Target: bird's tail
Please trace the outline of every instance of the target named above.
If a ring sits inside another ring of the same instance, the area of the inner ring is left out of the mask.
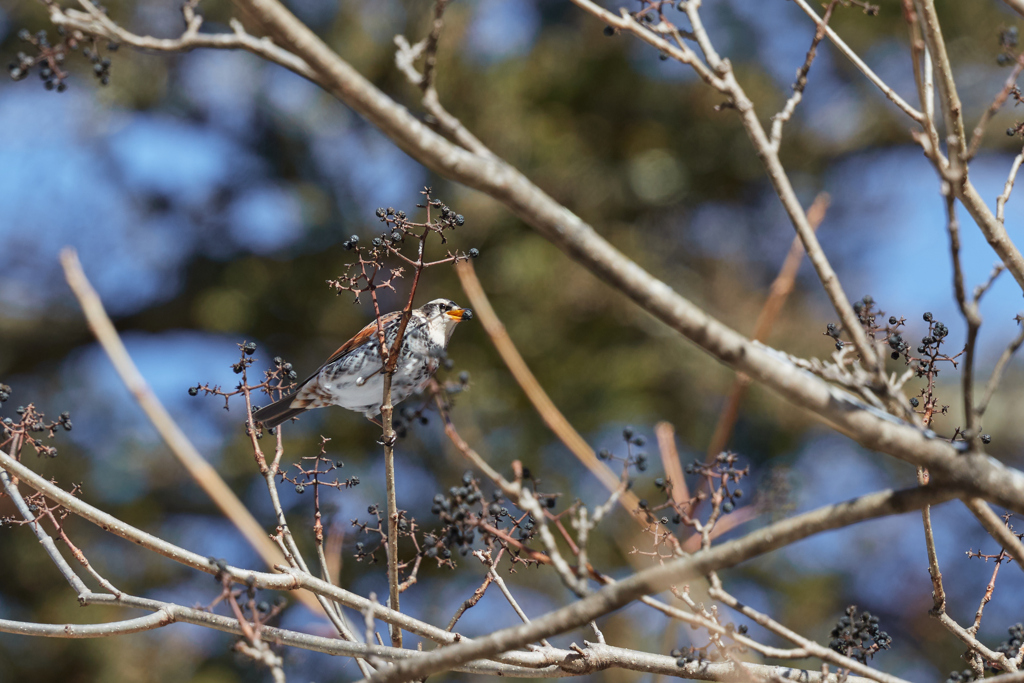
[[[296,394],[292,393],[267,406],[258,409],[253,415],[254,422],[261,423],[266,429],[274,428],[307,410],[309,405],[303,405],[304,401],[296,401]],[[301,405],[293,407],[296,402]]]

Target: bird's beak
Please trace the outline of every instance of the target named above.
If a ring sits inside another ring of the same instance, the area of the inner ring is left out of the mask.
[[[473,312],[469,309],[457,308],[445,313],[446,316],[457,322],[464,320],[469,320],[473,318]]]

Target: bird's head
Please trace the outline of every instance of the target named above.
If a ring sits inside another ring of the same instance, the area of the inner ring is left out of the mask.
[[[458,322],[472,319],[473,315],[471,309],[463,308],[449,299],[440,298],[429,302],[419,309],[430,324],[442,323],[445,335],[446,344]]]

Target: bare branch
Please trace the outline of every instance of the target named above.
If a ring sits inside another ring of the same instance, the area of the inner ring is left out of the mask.
[[[470,261],[461,261],[455,267],[464,291],[481,323],[511,373],[545,423],[574,456],[594,474],[610,492],[618,491],[621,479],[604,463],[599,460],[594,451],[572,426],[551,400],[526,364],[491,305]],[[620,495],[623,508],[635,517],[640,524],[646,524],[646,520],[637,513],[639,498],[629,490]]]
[[[986,530],[1014,559],[1019,567],[1024,571],[1024,545],[1021,541],[991,509],[989,505],[982,499],[976,498],[967,498],[964,502]]]
[[[997,199],[996,204],[996,220],[1000,223],[1004,223],[1005,205],[1009,198],[1014,185],[1016,176],[1024,159],[1024,150],[1015,157],[1006,181],[1004,185],[1004,189]]]
[[[189,11],[186,3],[186,31],[177,39],[161,39],[133,34],[112,21],[89,0],[79,0],[87,12],[64,8],[55,2],[47,2],[51,22],[70,31],[80,31],[85,34],[100,37],[139,49],[157,52],[186,52],[201,48],[224,49],[242,49],[286,68],[314,82],[318,82],[317,74],[299,57],[274,44],[269,38],[257,38],[248,34],[237,20],[231,20],[232,34],[199,33],[202,22],[202,17]]]
[[[979,444],[979,418],[974,405],[974,360],[977,337],[982,320],[977,302],[967,298],[960,258],[960,231],[955,209],[955,198],[950,194],[945,199],[948,229],[954,277],[954,291],[958,305],[968,327],[961,378],[964,412],[966,423],[965,438],[971,450],[977,449]]]
[[[436,73],[436,54],[443,24],[443,13],[450,0],[436,0],[434,18],[431,31],[426,38],[412,46],[403,35],[397,35],[394,40],[398,50],[395,55],[396,65],[411,84],[420,88],[423,94],[422,101],[424,108],[433,118],[439,130],[447,137],[474,154],[484,158],[497,158],[490,150],[441,104],[434,84]],[[424,58],[423,74],[416,70],[414,63],[422,57]]]
[[[173,617],[162,610],[149,615],[121,621],[98,624],[43,624],[13,621],[0,619],[0,632],[41,637],[80,639],[108,637],[136,633],[160,628],[174,622]]]
[[[968,178],[966,160],[968,151],[966,145],[962,109],[933,0],[913,0],[921,20],[922,32],[938,76],[938,83],[944,118],[949,136],[946,143],[949,148],[949,169],[941,166],[937,169],[944,180],[950,184],[956,197],[961,201],[985,236],[987,241],[1012,274],[1020,287],[1024,288],[1024,258],[1006,232],[1005,227],[990,210]]]
[[[85,276],[75,251],[67,247],[61,254],[61,260],[69,286],[77,297],[91,329],[124,383],[175,456],[196,482],[225,515],[239,530],[270,567],[285,559],[259,524],[218,473],[199,453],[156,396],[135,365],[106,312],[98,295]]]
[[[766,615],[740,602],[730,594],[718,587],[712,587],[709,592],[711,596],[751,619],[761,626],[792,642],[812,656],[882,683],[900,683],[903,679],[876,670],[849,657],[843,655],[802,636]]]
[[[908,511],[952,497],[954,491],[929,487],[923,487],[896,492],[888,491],[874,494],[833,506],[829,506],[776,523],[736,540],[644,570],[618,583],[610,585],[571,605],[554,611],[527,624],[501,630],[479,639],[440,649],[421,659],[401,663],[370,678],[375,683],[394,683],[413,680],[439,671],[443,671],[473,659],[492,656],[583,625],[640,597],[742,561],[789,544],[812,534],[876,517]]]
[[[998,360],[989,381],[984,394],[982,398],[979,402],[976,409],[979,415],[984,414],[994,394],[997,389],[1007,366],[1014,353],[1024,344],[1024,325],[1021,330],[1015,338],[1011,341]],[[1017,317],[1019,322],[1020,316]]]
[[[828,386],[806,375],[780,354],[745,340],[650,275],[600,237],[591,227],[553,200],[508,165],[498,161],[482,159],[454,145],[419,122],[337,56],[320,39],[275,0],[236,0],[241,7],[301,56],[321,76],[328,90],[355,109],[405,150],[433,170],[494,196],[566,253],[723,362],[746,373],[866,446],[935,470],[959,471],[953,478],[971,486],[980,477],[993,501],[1014,509],[1024,491],[1024,480],[989,461],[968,464],[968,459],[956,458],[956,451],[947,444],[933,440],[913,428],[892,422],[889,416],[873,413],[847,397],[836,398]]]
[[[7,471],[0,470],[0,483],[3,487],[4,492],[10,497],[19,513],[25,520],[29,522],[29,526],[47,554],[76,593],[80,597],[90,592],[87,586],[63,557],[50,536],[42,527],[41,523],[31,511],[18,490],[17,485],[11,478]],[[13,457],[7,455],[0,451],[0,455],[13,461]],[[16,453],[16,448],[11,450]]]
[[[819,243],[780,160],[754,109],[754,105],[736,79],[729,61],[718,56],[700,22],[699,3],[685,3],[684,7],[699,45],[715,74],[712,78],[702,78],[729,99],[729,106],[737,111],[757,155],[763,164],[775,191],[782,203],[832,304],[861,357],[861,362],[875,374],[879,388],[885,388],[884,370],[875,350],[868,340],[834,270]],[[655,33],[659,27],[649,28],[624,13],[622,28],[651,43],[661,40]],[[590,13],[603,19],[610,14],[590,0],[572,0],[576,4]],[[691,54],[670,55],[691,66],[700,74],[702,69],[708,69]]]
[[[901,110],[918,123],[923,123],[924,115],[905,101],[861,60],[859,56],[830,28],[825,24],[825,33],[840,52],[850,60],[868,79],[873,84],[891,101]],[[824,25],[823,21],[805,0],[793,0],[819,27]]]
[[[971,649],[990,661],[995,663],[1009,671],[1015,670],[1015,665],[1011,660],[1001,653],[996,652],[987,647],[943,611],[935,616],[945,627]]]
[[[1019,57],[1006,80],[1003,87],[980,118],[978,123],[973,131],[966,157],[968,161],[975,156],[979,148],[987,125],[990,120],[1001,108],[1009,96],[1016,83],[1017,78],[1024,69],[1024,61]]]
[[[793,290],[798,272],[805,253],[802,243],[798,235],[793,240],[788,253],[775,279],[770,286],[769,295],[762,308],[755,323],[752,340],[764,341],[771,332],[778,316]],[[726,448],[739,414],[740,403],[751,380],[749,376],[739,372],[734,381],[725,405],[721,411],[707,450],[708,461]],[[823,221],[831,200],[827,193],[819,193],[807,211],[808,219],[813,229],[817,230]]]
[[[944,40],[933,0],[913,0],[921,21],[922,33],[930,55],[937,71],[940,100],[947,132],[952,137],[949,139],[951,163],[955,155],[958,159],[958,166],[964,169],[963,173],[966,178],[966,169],[964,157],[967,152],[962,110]]]
[[[797,77],[792,87],[793,92],[781,111],[772,118],[772,122],[770,139],[772,148],[778,153],[780,147],[784,124],[790,120],[802,98],[807,82],[807,77],[816,55],[818,46],[825,35],[828,23],[840,0],[831,0],[817,28],[803,65],[797,70]]]

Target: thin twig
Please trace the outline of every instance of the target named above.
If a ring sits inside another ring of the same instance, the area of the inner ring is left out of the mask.
[[[594,451],[572,426],[551,400],[526,364],[491,305],[470,261],[461,261],[455,267],[465,293],[482,325],[511,373],[544,422],[577,459],[588,468],[611,493],[619,488],[620,479],[610,468],[598,459]],[[628,490],[620,496],[621,505],[642,524],[646,526],[646,519],[636,511],[639,506],[639,498]]]
[[[410,45],[407,39],[401,35],[396,35],[394,40],[398,50],[395,56],[396,66],[406,77],[409,83],[422,89],[422,106],[433,118],[437,128],[447,137],[470,152],[482,158],[497,159],[493,152],[485,145],[442,105],[434,84],[436,72],[436,55],[443,23],[443,11],[450,0],[436,0],[431,32],[428,37],[414,45]],[[424,68],[422,74],[415,69],[414,62],[424,56]]]
[[[770,139],[772,148],[777,152],[780,148],[784,124],[790,120],[802,98],[810,69],[816,56],[818,46],[824,37],[833,12],[840,0],[831,0],[827,6],[824,14],[816,30],[804,62],[798,70],[796,80],[792,87],[792,94],[780,112],[772,117],[772,122]]]
[[[987,502],[979,498],[968,498],[963,501],[967,507],[976,517],[985,529],[1007,552],[1016,562],[1019,567],[1024,571],[1024,545],[1021,541],[992,510]]]
[[[776,277],[769,288],[769,295],[762,308],[755,323],[752,339],[763,341],[769,336],[780,313],[793,290],[797,276],[805,251],[798,235],[793,240],[786,257]],[[721,411],[706,453],[708,462],[726,448],[738,417],[740,404],[751,380],[749,376],[743,373],[737,373],[725,404]],[[807,211],[808,220],[813,230],[817,230],[823,221],[830,202],[830,196],[824,192],[818,194]]]
[[[825,33],[840,52],[850,60],[868,79],[873,84],[891,101],[900,109],[916,122],[923,123],[924,115],[905,101],[875,73],[865,63],[831,28],[825,25]],[[823,21],[805,0],[794,0],[799,7],[819,26],[823,25]]]
[[[1024,343],[1024,325],[1022,325],[1021,330],[1015,338],[1011,341],[998,360],[987,385],[984,394],[978,404],[976,409],[979,415],[983,415],[1000,383],[1001,379],[1010,360],[1014,354]],[[1017,316],[1018,324],[1022,322],[1022,316]]]
[[[929,506],[925,506],[922,510],[922,519],[925,536],[929,575],[933,585],[933,604],[932,613],[937,614],[945,612],[946,600],[941,571],[938,562]],[[923,468],[918,468],[918,481],[921,486],[927,483],[927,474]]]
[[[239,49],[247,51],[280,65],[311,81],[323,85],[319,76],[302,58],[282,48],[267,38],[258,38],[247,33],[237,19],[230,19],[231,33],[201,33],[202,17],[196,13],[186,18],[186,30],[179,38],[165,39],[137,35],[125,29],[110,19],[89,0],[78,0],[88,11],[65,9],[55,2],[47,3],[52,23],[69,31],[80,31],[85,34],[104,38],[113,42],[148,51],[176,53],[205,48],[234,50]]]
[[[380,671],[369,679],[377,683],[392,683],[417,679],[480,657],[489,657],[583,625],[644,595],[650,594],[765,552],[785,546],[814,533],[879,516],[907,511],[948,499],[954,491],[928,487],[921,487],[898,492],[886,491],[800,515],[765,527],[736,540],[727,542],[687,557],[681,557],[639,572],[622,581],[605,587],[569,606],[553,611],[526,624],[496,631],[487,636],[434,651],[428,657],[401,663],[385,671]],[[888,677],[894,683],[902,679]]]
[[[973,131],[965,159],[969,161],[976,155],[983,137],[986,126],[992,117],[1002,108],[1016,84],[1016,80],[1024,69],[1024,56],[1020,56],[1017,60],[1007,77],[1003,87],[980,118],[978,123]]]
[[[865,677],[884,683],[897,683],[903,679],[873,669],[862,663],[802,636],[766,615],[742,603],[730,594],[720,588],[712,587],[709,591],[710,596],[749,618],[759,625],[792,642],[812,656]]]
[[[1012,660],[1002,653],[991,650],[968,631],[961,626],[946,613],[942,612],[934,615],[942,625],[972,650],[976,652],[989,661],[994,663],[1006,671],[1015,671],[1016,667]]]
[[[947,222],[954,276],[953,280],[955,296],[962,315],[968,327],[967,337],[961,371],[962,391],[966,428],[963,433],[971,451],[977,449],[979,444],[979,418],[974,405],[974,358],[978,332],[982,321],[977,303],[967,298],[960,258],[960,231],[955,209],[955,199],[951,192],[945,199]]]
[[[655,424],[655,433],[659,448],[659,453],[667,479],[671,487],[671,499],[678,505],[685,505],[691,499],[683,473],[680,455],[675,442],[675,429],[671,423],[663,421]]]
[[[90,591],[83,581],[63,557],[50,536],[43,528],[41,523],[31,511],[8,472],[0,469],[0,484],[7,495],[13,502],[18,512],[26,522],[48,555],[62,575],[79,597],[79,599]],[[13,460],[13,456],[7,456],[0,451],[1,454]],[[12,448],[12,453],[16,453],[16,448]]]
[[[989,582],[977,609],[973,625],[967,631],[976,636],[979,630],[985,607],[991,600],[994,593],[995,583],[1000,569],[1003,565],[1003,560],[1006,556],[1005,550],[1002,550],[993,565],[993,571]]]
[[[179,462],[222,512],[239,530],[268,566],[280,563],[284,558],[257,521],[215,470],[199,453],[156,396],[135,365],[106,312],[98,295],[89,282],[73,249],[65,248],[61,253],[61,260],[68,283],[79,302],[91,329],[124,383]],[[303,598],[313,605],[317,604],[311,595]]]
[[[162,610],[149,615],[121,621],[95,624],[46,624],[22,622],[0,619],[0,632],[40,637],[75,639],[99,638],[131,634],[160,628],[174,622],[173,617]]]
[[[1013,162],[1002,192],[997,198],[996,205],[996,219],[1001,223],[1005,223],[1005,205],[1009,198],[1015,183],[1015,179],[1024,159],[1024,151],[1016,155]]]

